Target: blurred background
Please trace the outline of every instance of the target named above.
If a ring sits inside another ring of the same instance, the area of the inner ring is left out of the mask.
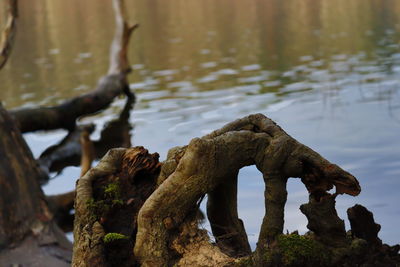
[[[393,244],[400,242],[400,98],[400,0],[245,0],[131,0],[126,2],[131,20],[142,25],[133,35],[129,49],[133,72],[128,78],[138,101],[131,112],[132,144],[145,146],[152,152],[159,152],[163,161],[169,148],[187,144],[190,139],[201,136],[235,119],[254,113],[263,113],[277,122],[292,136],[356,176],[363,188],[359,197],[337,196],[337,208],[340,216],[347,220],[346,209],[356,203],[364,205],[374,213],[376,221],[383,226],[379,236],[387,243]],[[15,44],[10,60],[0,74],[0,99],[7,109],[24,106],[53,105],[91,90],[99,77],[106,73],[108,67],[109,47],[114,32],[114,15],[110,1],[80,0],[20,0],[20,14]],[[239,185],[239,215],[244,221],[250,242],[255,246],[264,210],[262,175],[253,167],[241,169]],[[299,179],[290,179],[284,230],[306,232],[306,218],[299,210],[299,206],[308,201],[308,193]],[[68,132],[60,130],[55,131],[24,134],[35,156],[39,156],[45,148],[60,141]],[[72,190],[79,175],[79,168],[69,167],[43,188],[47,194],[54,194]],[[84,120],[98,126],[91,139],[97,139],[103,124],[118,116],[124,105],[124,99],[118,99],[108,110]],[[5,25],[5,3],[0,1],[0,24]]]

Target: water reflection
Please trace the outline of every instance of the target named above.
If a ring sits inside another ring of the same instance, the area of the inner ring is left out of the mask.
[[[131,88],[137,92],[138,101],[129,121],[135,124],[133,145],[144,145],[164,157],[171,146],[186,144],[191,138],[205,134],[231,120],[260,111],[275,120],[294,137],[315,149],[330,160],[339,164],[359,178],[363,191],[357,201],[371,208],[382,227],[381,238],[388,243],[400,242],[400,232],[396,223],[400,218],[398,190],[399,185],[400,161],[400,95],[399,91],[400,73],[400,2],[395,0],[316,1],[242,0],[196,1],[131,0],[128,6],[141,27],[134,35],[132,42],[131,59],[133,70]],[[1,85],[0,98],[10,108],[22,105],[47,105],[90,90],[95,81],[106,71],[109,45],[113,30],[112,10],[109,1],[48,0],[36,0],[21,3],[21,14],[15,49],[7,66],[0,74]],[[256,239],[263,208],[250,209],[252,202],[262,203],[262,181],[255,170],[242,170],[246,177],[240,180],[240,207],[248,232]],[[289,185],[289,196],[285,228],[305,230],[305,218],[298,210],[298,206],[305,201],[307,196],[302,185],[294,180]],[[338,201],[340,215],[345,218],[345,209],[356,201],[351,197],[339,196]],[[36,155],[43,149],[42,136],[27,135]],[[91,119],[100,125],[117,113],[115,107]],[[79,176],[79,171],[67,170],[68,177]],[[45,138],[60,138],[56,132]],[[0,3],[0,15],[5,7]],[[121,100],[114,105],[123,106]]]

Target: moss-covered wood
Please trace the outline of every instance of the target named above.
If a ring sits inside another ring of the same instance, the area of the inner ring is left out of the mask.
[[[160,167],[158,160],[158,154],[150,154],[142,146],[129,149],[114,149],[109,152],[96,167],[92,168],[87,174],[80,178],[77,184],[77,196],[75,205],[74,246],[73,266],[135,266],[136,262],[132,252],[136,237],[137,227],[137,214],[144,202],[155,189]]]

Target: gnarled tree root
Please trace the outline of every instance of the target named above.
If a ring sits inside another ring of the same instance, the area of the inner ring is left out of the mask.
[[[77,191],[74,260],[74,267],[95,264],[102,267],[110,264],[109,255],[114,255],[121,267],[134,265],[147,266],[296,266],[301,263],[305,266],[342,266],[347,262],[366,262],[358,256],[364,247],[357,247],[358,241],[346,235],[343,222],[337,215],[335,208],[335,198],[339,194],[357,195],[361,189],[355,177],[328,161],[312,150],[293,139],[271,120],[261,114],[255,114],[235,121],[201,138],[194,138],[188,146],[171,148],[158,176],[149,174],[145,166],[152,166],[154,171],[160,167],[142,147],[129,150],[112,150],[97,167],[91,170],[79,181]],[[237,177],[239,169],[249,165],[255,165],[262,172],[266,186],[265,193],[266,212],[255,252],[251,252],[242,221],[238,218],[237,205]],[[312,233],[304,237],[297,234],[282,235],[286,197],[286,184],[289,177],[300,177],[310,193],[310,203],[302,206],[302,210],[307,216]],[[114,203],[106,193],[109,184],[119,177],[120,181],[137,180],[138,173],[146,174],[147,187],[152,189],[143,194],[134,183],[123,182],[124,193],[121,206],[108,208],[104,211],[97,203]],[[206,231],[198,227],[200,219],[198,207],[205,194],[208,194],[207,213],[216,243],[212,243]],[[140,163],[140,158],[133,159],[142,152],[151,164],[121,164],[129,153],[131,161]],[[381,246],[380,250],[372,250],[397,260],[396,247],[385,248]],[[129,209],[130,198],[142,200],[136,209]],[[107,225],[109,220],[114,221],[118,218],[122,222],[130,221],[129,225],[113,224]],[[118,253],[107,252],[107,246],[119,248]],[[332,195],[326,192],[336,186],[336,193]],[[137,167],[143,167],[144,171],[136,171]],[[368,247],[371,241],[365,241]]]
[[[271,120],[261,114],[256,114],[235,121],[212,133],[201,138],[193,139],[181,154],[175,169],[171,168],[171,164],[166,164],[170,173],[162,172],[162,176],[167,177],[157,190],[153,193],[145,203],[139,213],[137,238],[134,252],[144,266],[162,266],[170,256],[167,240],[175,228],[183,223],[186,217],[196,206],[197,201],[205,194],[209,194],[210,198],[208,205],[208,216],[217,244],[224,251],[233,256],[242,256],[249,253],[247,238],[237,212],[236,194],[237,174],[242,167],[250,165],[256,165],[263,175],[266,186],[265,193],[265,202],[266,212],[262,225],[257,247],[259,253],[265,251],[278,235],[282,233],[284,221],[284,207],[286,200],[286,182],[289,177],[300,177],[312,196],[318,200],[335,185],[337,193],[344,193],[356,195],[361,191],[357,180],[350,174],[325,159],[308,147],[299,143],[285,132]],[[223,206],[215,200],[221,197],[226,194],[225,202]],[[168,228],[165,224],[166,220],[172,223]],[[241,249],[236,248],[234,244],[241,244]]]

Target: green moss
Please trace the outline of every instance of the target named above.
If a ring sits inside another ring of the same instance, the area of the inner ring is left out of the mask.
[[[124,204],[123,200],[121,198],[121,194],[120,185],[118,181],[107,184],[109,185],[104,186],[100,196],[100,200],[96,200],[93,198],[89,199],[86,203],[91,215],[90,220],[97,220],[103,216],[105,216],[110,210],[116,206],[120,206]]]
[[[264,258],[266,265],[273,266],[279,265],[288,266],[329,266],[330,260],[331,259],[330,252],[322,245],[316,241],[310,238],[305,236],[301,236],[297,234],[293,233],[293,234],[284,235],[280,235],[277,239],[277,243],[275,248],[266,252]]]
[[[246,257],[239,259],[235,262],[235,266],[240,267],[245,267],[254,266],[254,263],[252,258],[250,257]]]
[[[113,199],[112,202],[113,205],[123,205],[124,203],[122,199]]]
[[[122,234],[118,233],[109,233],[107,234],[103,237],[103,239],[104,243],[108,243],[113,242],[117,240],[125,240],[130,238]]]
[[[87,201],[87,207],[89,210],[91,220],[97,220],[101,217],[108,213],[112,207],[112,205],[108,204],[109,202],[110,201],[100,200],[97,201],[92,198]]]
[[[104,187],[104,196],[111,199],[119,199],[121,198],[120,185],[118,181],[114,182],[113,182]]]

